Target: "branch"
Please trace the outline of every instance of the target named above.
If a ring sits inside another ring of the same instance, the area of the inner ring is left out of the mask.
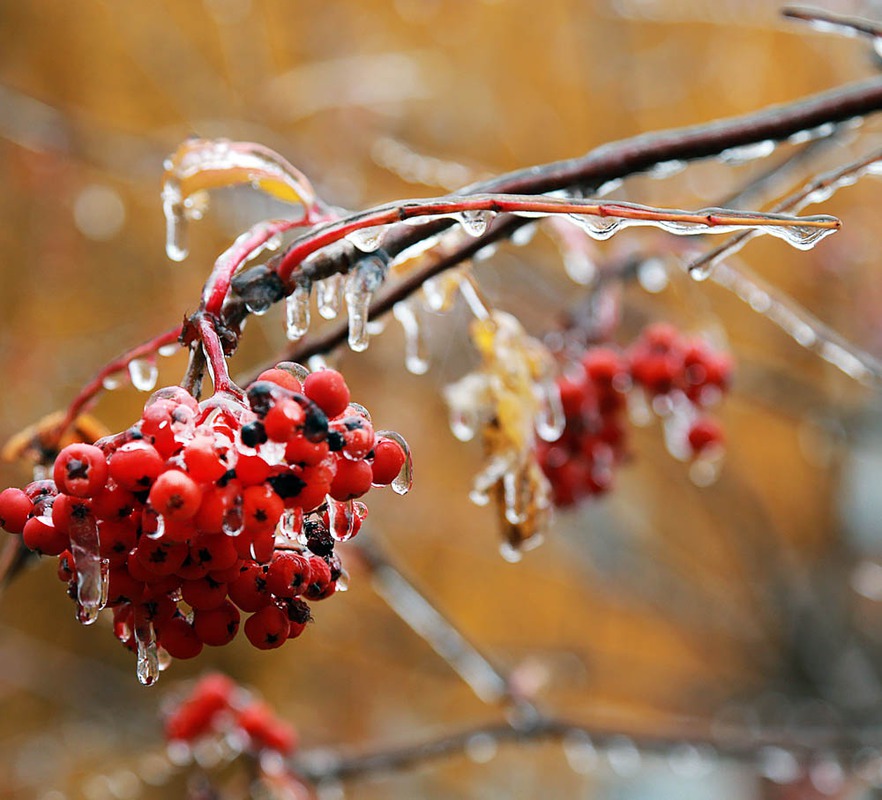
[[[815,30],[842,35],[850,37],[862,36],[874,39],[874,46],[878,51],[882,37],[882,26],[860,17],[849,16],[818,9],[798,7],[784,7],[781,12],[784,17],[806,23]]]

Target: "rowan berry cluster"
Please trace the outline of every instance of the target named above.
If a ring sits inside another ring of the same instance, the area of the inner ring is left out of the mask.
[[[193,683],[187,695],[172,705],[165,718],[165,736],[170,743],[190,748],[203,739],[222,736],[228,743],[232,738],[240,751],[247,751],[257,755],[268,750],[286,756],[294,752],[298,742],[297,734],[293,727],[278,718],[268,705],[224,675],[212,672]]]
[[[178,386],[160,390],[150,397],[139,422],[126,431],[91,444],[69,444],[56,457],[51,478],[0,493],[0,526],[23,537],[24,545],[39,554],[59,556],[58,578],[68,583],[81,622],[92,623],[105,606],[113,608],[115,636],[139,656],[139,678],[147,684],[155,680],[160,646],[173,658],[195,658],[205,645],[222,646],[234,640],[244,611],[250,615],[243,625],[246,638],[258,649],[272,649],[300,635],[311,618],[309,603],[331,596],[345,578],[334,544],[357,535],[368,509],[358,499],[372,487],[391,484],[401,493],[408,488],[410,466],[406,443],[394,432],[375,432],[366,408],[350,403],[350,392],[341,374],[329,369],[308,373],[297,365],[282,364],[261,374],[242,397],[220,393],[201,403]]]
[[[727,355],[713,351],[703,340],[684,337],[672,325],[654,324],[646,327],[630,348],[622,350],[610,345],[590,346],[558,382],[566,423],[562,436],[556,441],[538,443],[538,456],[543,470],[552,485],[555,505],[562,507],[572,505],[583,498],[604,493],[610,488],[616,466],[625,458],[629,406],[646,405],[663,419],[669,451],[682,460],[713,458],[722,450],[724,433],[718,422],[707,414],[707,409],[718,401],[731,382],[732,365]]]

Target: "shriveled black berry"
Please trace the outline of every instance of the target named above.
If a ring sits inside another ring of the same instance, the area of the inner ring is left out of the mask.
[[[343,449],[345,445],[345,438],[341,432],[334,430],[329,430],[327,437],[327,441],[330,452],[337,452]]]
[[[267,481],[276,494],[284,500],[285,499],[296,497],[306,485],[302,479],[290,472],[287,472],[282,474],[271,476]]]
[[[268,438],[263,425],[260,421],[255,421],[242,427],[240,432],[242,443],[247,446],[252,448],[266,442]]]

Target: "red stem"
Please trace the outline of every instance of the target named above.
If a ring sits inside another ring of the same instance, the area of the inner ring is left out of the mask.
[[[105,379],[117,372],[125,370],[132,361],[154,354],[160,347],[177,342],[182,330],[180,325],[168,331],[127,351],[103,367],[90,382],[83,387],[68,407],[65,418],[60,422],[55,435],[60,438],[88,404],[104,390],[104,383]]]
[[[205,315],[200,315],[198,322],[198,326],[203,348],[207,359],[212,369],[214,389],[215,394],[226,392],[239,396],[240,392],[231,380],[221,342],[217,332],[211,319]]]

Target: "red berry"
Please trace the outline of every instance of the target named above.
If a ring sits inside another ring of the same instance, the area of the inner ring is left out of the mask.
[[[183,457],[188,473],[193,480],[202,483],[215,482],[227,472],[226,458],[226,449],[218,448],[213,438],[206,435],[197,435],[183,447]]]
[[[233,640],[237,634],[240,622],[240,613],[230,600],[225,600],[215,609],[198,609],[194,611],[193,625],[197,635],[202,642],[210,646],[224,646]]]
[[[706,417],[700,419],[693,423],[688,433],[688,441],[693,455],[698,455],[713,447],[722,445],[725,439],[723,430],[719,423],[712,419]]]
[[[34,504],[22,490],[17,488],[9,488],[0,492],[0,526],[10,533],[21,533]]]
[[[272,599],[268,583],[267,569],[252,562],[242,568],[239,576],[228,585],[229,598],[242,610],[248,612],[257,611],[270,603]]]
[[[374,445],[374,456],[371,463],[372,483],[378,485],[389,485],[400,472],[405,463],[406,457],[404,452],[398,443],[390,439],[381,439]]]
[[[273,383],[294,393],[302,393],[302,386],[299,380],[292,373],[278,367],[266,370],[257,377],[256,381],[267,381]]]
[[[276,596],[282,598],[291,598],[300,594],[306,587],[310,581],[311,572],[309,559],[299,554],[292,552],[276,552],[270,564],[266,576],[266,582],[269,589]]]
[[[279,399],[267,413],[263,421],[265,431],[268,438],[276,442],[286,442],[294,436],[298,429],[303,425],[305,414],[302,407],[294,400],[288,397],[284,397]]]
[[[149,493],[149,501],[154,510],[169,520],[185,520],[194,516],[198,510],[202,499],[202,493],[199,486],[190,476],[179,470],[169,470],[159,475]]]
[[[77,443],[65,447],[56,458],[53,469],[53,478],[59,492],[80,497],[90,497],[103,488],[107,480],[108,470],[103,451],[94,445]]]
[[[297,735],[292,727],[279,721],[265,703],[253,702],[240,711],[236,719],[236,723],[239,728],[249,735],[256,750],[271,749],[283,755],[289,755],[295,748],[298,742]],[[246,634],[248,624],[246,621]]]
[[[24,544],[33,551],[43,555],[57,556],[66,550],[70,545],[70,540],[67,534],[54,526],[49,518],[41,516],[29,518],[23,527],[22,535]]]
[[[228,589],[227,584],[215,582],[211,577],[207,576],[199,579],[183,581],[181,585],[182,599],[194,609],[210,609],[219,607],[226,598]]]
[[[165,462],[154,446],[142,440],[125,443],[111,455],[108,465],[109,475],[119,486],[134,492],[141,491],[149,488],[156,479],[165,469]]]
[[[286,613],[276,605],[267,605],[249,617],[244,626],[246,636],[254,647],[261,649],[273,649],[281,646],[287,639],[289,623]]]
[[[158,642],[173,658],[184,659],[194,658],[199,655],[203,648],[203,643],[196,633],[193,625],[182,616],[176,616],[162,624],[157,632],[158,636]]]
[[[243,494],[242,511],[245,530],[253,532],[270,531],[274,530],[284,509],[284,501],[269,486],[265,485],[247,487]]]
[[[351,461],[344,459],[340,459],[337,464],[337,470],[330,487],[329,493],[334,499],[343,501],[362,496],[370,489],[373,479],[372,467],[363,461]]]
[[[304,392],[309,399],[316,403],[330,419],[344,412],[349,403],[350,395],[348,387],[342,375],[334,369],[322,369],[307,376],[303,384]]]

